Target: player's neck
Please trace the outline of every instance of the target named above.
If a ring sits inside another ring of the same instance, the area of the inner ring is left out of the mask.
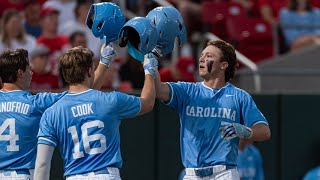
[[[78,84],[74,85],[70,85],[68,91],[74,93],[84,92],[85,91],[89,89],[89,87],[87,85],[83,84]]]
[[[204,84],[208,87],[213,88],[219,88],[219,89],[225,86],[226,82],[223,80],[217,78],[215,79],[204,80]]]
[[[12,83],[4,83],[3,85],[3,89],[2,87],[1,91],[6,92],[17,90],[21,90],[23,89],[16,84]]]

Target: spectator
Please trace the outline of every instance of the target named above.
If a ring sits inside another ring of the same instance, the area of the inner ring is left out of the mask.
[[[8,9],[3,13],[2,22],[2,30],[0,46],[0,50],[1,52],[5,50],[6,49],[10,49],[23,48],[29,51],[35,46],[36,42],[35,38],[27,34],[24,30],[21,20],[22,18],[19,11],[12,9]]]
[[[99,58],[100,48],[102,44],[100,42],[93,34],[92,32],[85,23],[88,12],[92,3],[92,1],[78,1],[74,10],[74,14],[77,20],[73,21],[68,21],[62,25],[59,29],[59,33],[70,37],[73,32],[77,31],[81,31],[85,34],[87,41],[87,47],[94,52],[95,56],[95,60]]]
[[[320,166],[316,167],[310,170],[304,175],[303,180],[319,180],[320,178]]]
[[[32,70],[33,71],[31,85],[31,89],[36,91],[43,90],[49,91],[56,90],[60,89],[59,81],[59,77],[55,75],[54,75],[49,71],[47,70],[48,60],[49,49],[46,46],[42,45],[37,45],[30,53],[30,59]]]
[[[195,76],[194,71],[195,73],[195,68],[196,64],[194,59],[189,57],[180,57],[177,61],[176,65],[172,66],[164,67],[159,70],[159,73],[163,82],[176,82],[180,81],[193,82],[195,81]]]
[[[315,7],[320,8],[320,0],[312,0],[312,5]]]
[[[262,161],[262,157],[258,149],[253,145],[251,141],[241,139],[239,144],[238,159],[237,158],[238,169],[239,175],[241,180],[264,180],[264,175]]]
[[[292,51],[300,48],[312,45],[320,45],[320,10],[313,7],[310,0],[290,0],[287,8],[283,9],[280,14],[280,22],[283,33],[285,38],[286,44]]]
[[[58,20],[59,24],[58,26],[60,29],[63,25],[64,24],[70,21],[73,21],[74,23],[75,19],[74,10],[76,6],[76,0],[47,0],[43,5],[42,7],[44,8],[48,8],[55,9],[59,11],[58,17],[59,21]],[[83,0],[85,1],[87,0]]]
[[[71,47],[76,47],[78,46],[87,47],[87,41],[86,37],[84,33],[80,31],[76,31],[74,32],[70,35],[69,40]]]
[[[42,34],[37,38],[37,42],[38,44],[42,44],[48,47],[50,51],[49,58],[49,63],[51,67],[53,74],[58,75],[58,60],[61,55],[66,48],[69,42],[67,37],[63,35],[59,35],[58,32],[58,17],[59,11],[55,9],[49,8],[42,8],[40,14],[42,19],[41,20]]]
[[[14,9],[20,12],[22,12],[24,8],[24,1],[26,0],[1,0],[0,12],[0,16],[1,18],[4,12],[5,11],[9,9]]]
[[[25,20],[24,21],[24,27],[26,32],[36,38],[41,34],[42,29],[40,23],[40,16],[41,4],[39,1],[35,0],[31,0],[26,3],[24,11]]]
[[[258,3],[259,8],[261,17],[265,20],[271,24],[278,24],[278,19],[279,13],[281,9],[282,8],[286,6],[287,2],[287,0],[259,0]]]
[[[131,57],[127,57],[129,58],[121,65],[119,70],[120,78],[121,81],[129,82],[132,84],[132,88],[135,89],[141,89],[143,86],[143,68],[140,67],[141,62],[136,60]]]
[[[191,39],[193,33],[196,32],[202,31],[202,25],[201,27],[202,22],[200,17],[201,17],[202,12],[201,3],[207,0],[170,0],[170,2],[176,5],[184,20],[184,21],[187,31],[188,40]],[[235,2],[241,4],[245,9],[249,10],[253,5],[253,0],[211,0],[209,1],[216,2],[221,2],[225,1],[226,2]],[[191,44],[190,40],[189,42],[185,44],[182,48],[181,52],[184,52],[189,51],[190,56],[193,57],[193,52],[192,54],[193,49],[190,44]]]

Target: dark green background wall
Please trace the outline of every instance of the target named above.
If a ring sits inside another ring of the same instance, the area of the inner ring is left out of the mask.
[[[256,144],[261,151],[263,157],[266,180],[290,180],[301,179],[304,174],[311,168],[320,165],[320,118],[319,120],[320,108],[317,103],[320,102],[320,95],[253,95],[254,100],[269,122],[272,134],[271,140],[261,143]],[[131,119],[124,120],[121,126],[121,147],[124,164],[121,170],[122,180],[176,180],[182,168],[180,156],[179,141],[179,116],[174,110],[158,101],[157,102],[153,112]],[[57,150],[52,161],[51,179],[62,179],[62,161],[59,157],[59,153]]]

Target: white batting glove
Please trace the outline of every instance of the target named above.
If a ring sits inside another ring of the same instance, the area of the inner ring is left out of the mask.
[[[222,138],[225,140],[230,140],[237,137],[244,139],[250,139],[252,136],[252,132],[251,128],[245,126],[238,123],[231,123],[233,124],[226,125],[219,128],[220,132],[221,130]]]
[[[153,76],[153,78],[155,78],[157,70],[158,70],[158,60],[156,58],[155,59],[151,53],[145,55],[143,64],[145,75],[149,74]]]
[[[104,44],[103,44],[100,51],[101,55],[100,53],[100,63],[106,65],[108,67],[110,66],[111,62],[114,58],[116,55],[117,54],[115,50],[112,46],[111,44],[106,45]]]

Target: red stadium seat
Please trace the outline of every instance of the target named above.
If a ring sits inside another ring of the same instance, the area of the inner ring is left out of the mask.
[[[226,18],[240,17],[244,17],[246,16],[246,12],[245,10],[240,4],[232,2],[211,2],[205,1],[201,4],[202,6],[202,20],[204,24],[206,24],[210,25],[210,31],[216,35],[220,38],[224,40],[227,40],[226,26],[225,23]]]
[[[262,19],[258,18],[250,18],[239,17],[235,18],[228,18],[226,22],[227,31],[229,38],[230,42],[235,45],[235,48],[242,53],[255,62],[258,62],[273,56],[273,48],[272,29],[271,25]]]

